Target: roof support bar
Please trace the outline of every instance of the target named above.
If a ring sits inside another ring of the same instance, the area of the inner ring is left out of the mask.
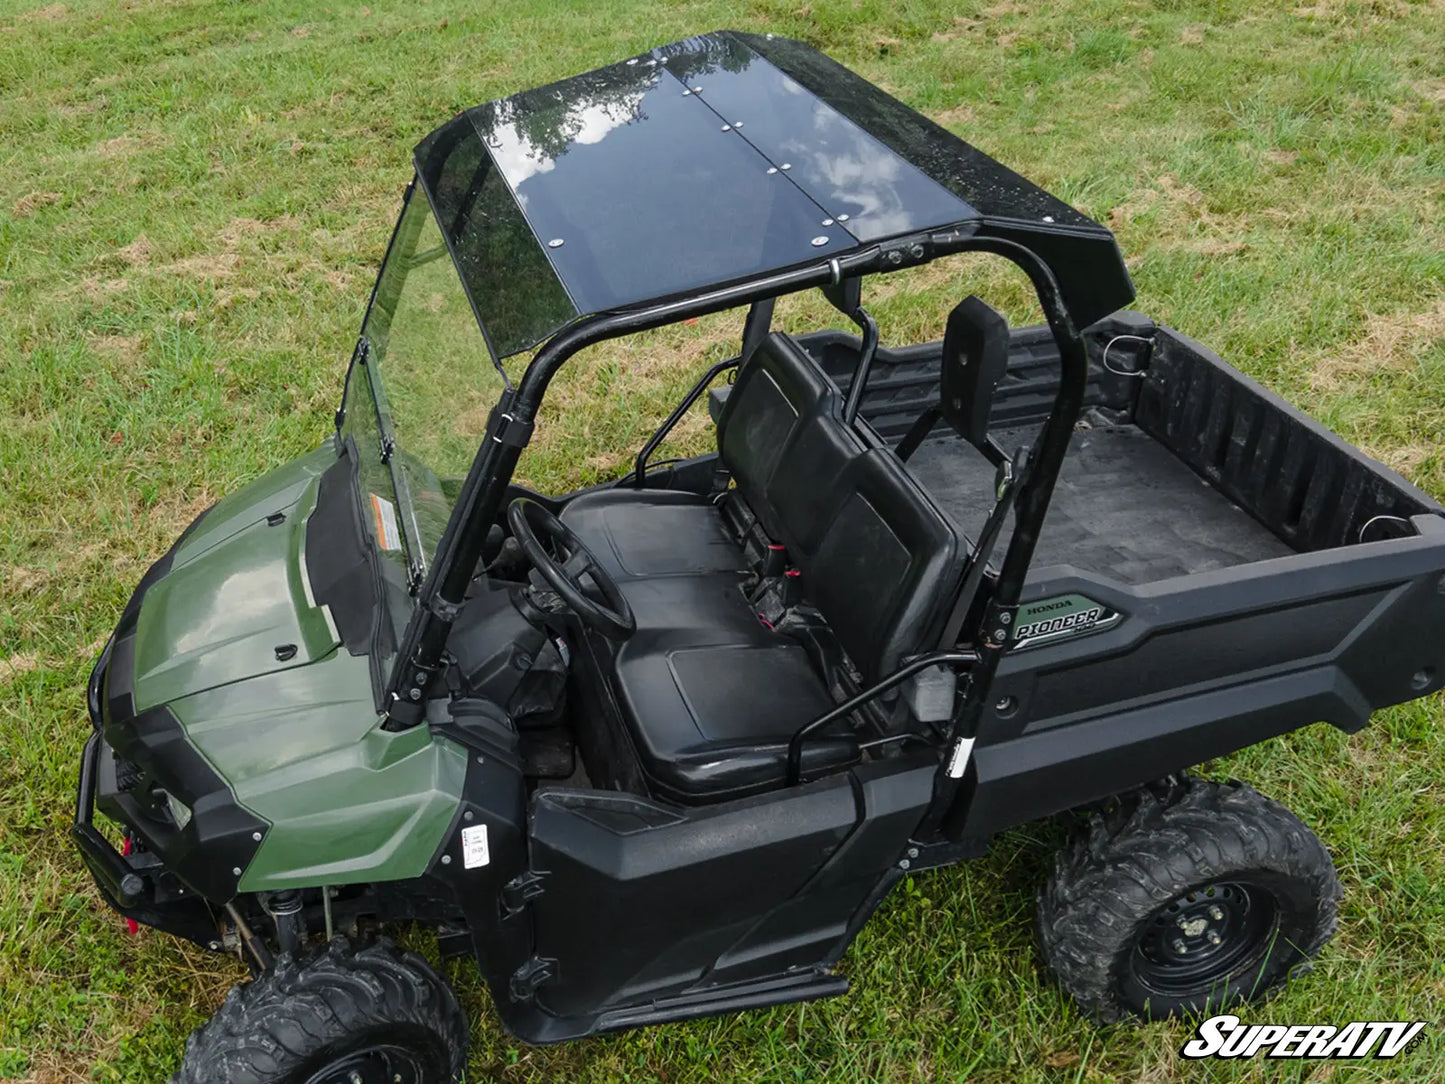
[[[950,730],[949,745],[943,768],[936,777],[933,798],[915,838],[926,838],[942,828],[948,838],[961,836],[978,779],[976,762],[972,755],[998,666],[1012,639],[1021,595],[1050,500],[1084,402],[1088,370],[1086,347],[1051,269],[1039,256],[1015,242],[992,238],[974,238],[970,248],[1003,256],[1018,265],[1031,280],[1060,353],[1061,379],[1050,416],[1041,430],[1016,486],[1014,532],[1004,557],[997,585],[987,606],[974,643],[980,661],[972,667]]]

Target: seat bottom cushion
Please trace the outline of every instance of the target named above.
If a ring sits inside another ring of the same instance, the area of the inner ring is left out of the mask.
[[[742,571],[747,565],[740,547],[726,532],[720,510],[705,497],[685,491],[614,488],[583,494],[569,503],[559,518],[578,536],[616,580]]]
[[[682,802],[719,801],[771,789],[785,782],[788,739],[803,725],[835,706],[800,645],[780,642],[731,643],[666,649],[619,659],[616,678],[620,704],[633,725],[629,726],[645,775],[658,794]],[[803,769],[808,772],[849,764],[860,756],[856,740],[844,737],[810,740],[804,747]]]
[[[748,562],[740,545],[727,531],[720,510],[704,497],[686,492],[621,488],[596,491],[574,499],[560,516],[614,578],[634,611],[638,628],[624,644],[602,647],[596,657],[606,669],[643,776],[655,795],[686,804],[727,800],[778,787],[785,782],[788,741],[800,727],[834,707],[834,701],[801,645],[761,622],[739,587]],[[803,769],[809,773],[852,763],[860,757],[857,741],[847,736],[814,738],[804,746]]]

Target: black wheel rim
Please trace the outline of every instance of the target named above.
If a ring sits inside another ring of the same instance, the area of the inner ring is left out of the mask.
[[[1243,881],[1216,882],[1185,892],[1155,912],[1145,927],[1131,957],[1131,968],[1140,985],[1161,994],[1179,997],[1210,991],[1219,983],[1255,965],[1267,953],[1278,926],[1279,906],[1274,894],[1262,886]]]
[[[329,1063],[308,1077],[305,1084],[423,1084],[426,1080],[421,1059],[414,1053],[401,1047],[387,1044],[370,1046],[351,1052]]]

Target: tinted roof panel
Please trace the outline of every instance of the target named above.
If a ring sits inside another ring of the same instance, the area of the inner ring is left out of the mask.
[[[580,315],[633,307],[838,256],[892,237],[953,226],[1026,245],[1048,261],[1080,323],[1088,323],[1127,303],[1134,293],[1111,233],[836,63],[798,42],[723,31],[662,47],[643,56],[474,108],[428,137],[416,150],[418,174],[447,236],[490,346],[499,358],[535,345]]]
[[[691,86],[724,123],[730,123],[771,162],[788,166],[788,176],[827,212],[827,217],[845,223],[849,232],[861,241],[872,241],[977,217],[976,212],[963,201],[736,38],[720,34],[723,58],[691,74]]]
[[[632,65],[618,65],[572,79],[561,86],[482,106],[467,113],[579,311],[596,312],[735,280],[810,260],[827,251],[851,248],[855,241],[844,230],[822,228],[823,211],[782,173],[769,173],[770,163],[735,130],[725,131],[714,113],[655,57]]]

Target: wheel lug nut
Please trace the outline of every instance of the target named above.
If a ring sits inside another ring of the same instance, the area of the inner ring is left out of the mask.
[[[1220,921],[1224,918],[1223,911],[1216,905],[1209,908],[1209,913],[1211,918],[1216,921]]]
[[[1175,952],[1181,954],[1187,953],[1188,949],[1186,943],[1181,939],[1177,939],[1172,942],[1172,947]]]
[[[1218,945],[1221,941],[1221,936],[1217,931],[1210,929],[1206,934],[1207,940],[1213,945]]]

